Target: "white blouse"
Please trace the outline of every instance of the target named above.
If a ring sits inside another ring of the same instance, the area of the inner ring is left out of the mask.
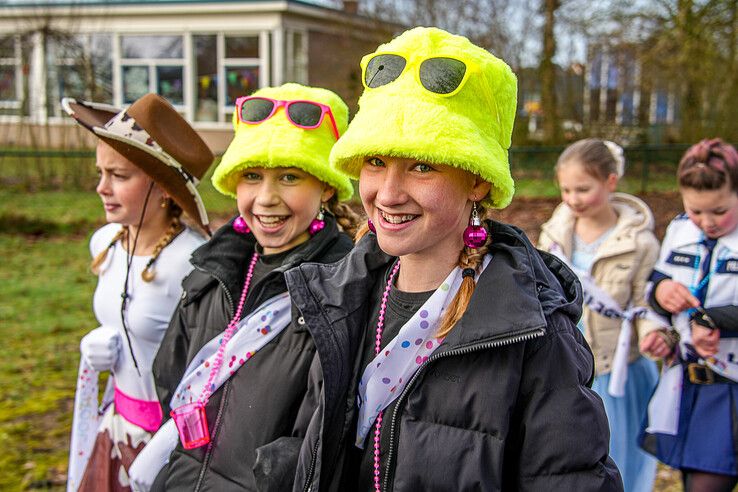
[[[157,397],[151,371],[153,360],[180,298],[182,280],[193,268],[189,261],[192,252],[206,241],[204,237],[186,227],[172,242],[163,249],[153,267],[156,274],[152,282],[145,282],[140,275],[151,256],[133,256],[128,281],[128,304],[125,312],[126,324],[140,373],[136,371],[123,328],[121,317],[122,296],[126,273],[126,253],[120,240],[111,248],[100,269],[99,279],[93,298],[93,311],[101,326],[113,327],[120,332],[122,344],[117,361],[113,368],[116,386],[127,395],[141,400],[156,401]],[[90,241],[90,250],[93,258],[106,248],[121,228],[120,224],[108,224],[95,232]]]

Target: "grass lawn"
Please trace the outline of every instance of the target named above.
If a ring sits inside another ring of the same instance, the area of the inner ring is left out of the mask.
[[[67,453],[76,368],[79,357],[79,338],[97,325],[91,311],[91,299],[96,279],[88,270],[89,255],[86,237],[65,237],[34,240],[23,236],[2,234],[0,238],[0,256],[4,259],[0,273],[0,317],[3,321],[3,338],[0,347],[0,385],[3,389],[0,411],[0,439],[5,445],[0,457],[0,490],[14,490],[63,485],[66,473]]]

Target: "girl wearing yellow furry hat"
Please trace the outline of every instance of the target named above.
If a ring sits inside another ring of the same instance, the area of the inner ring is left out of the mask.
[[[263,481],[281,489],[280,479],[291,486],[293,474],[267,466],[264,474],[254,475],[254,465],[269,458],[258,449],[268,443],[303,435],[314,406],[306,393],[308,373],[316,349],[300,315],[292,311],[283,272],[304,262],[330,263],[341,259],[353,245],[342,229],[352,231],[355,222],[349,208],[337,201],[350,198],[353,189],[348,178],[328,165],[329,152],[347,125],[348,108],[336,94],[324,89],[288,84],[274,88],[265,88],[237,101],[234,119],[235,135],[212,178],[216,189],[236,199],[240,215],[215,233],[212,239],[192,255],[195,270],[183,282],[184,293],[154,362],[154,374],[160,403],[173,418],[164,424],[131,468],[132,483],[136,489],[175,490],[256,490]]]
[[[619,474],[608,454],[608,426],[602,403],[589,387],[593,374],[593,356],[575,324],[581,313],[581,289],[573,273],[555,257],[537,252],[518,228],[482,219],[486,208],[507,206],[514,192],[507,157],[516,105],[516,80],[508,65],[465,39],[434,28],[415,28],[382,46],[361,61],[364,89],[358,114],[331,152],[331,163],[359,180],[360,195],[373,232],[363,235],[345,259],[333,265],[304,264],[286,273],[290,294],[315,340],[322,371],[321,399],[299,453],[294,490],[622,490]]]

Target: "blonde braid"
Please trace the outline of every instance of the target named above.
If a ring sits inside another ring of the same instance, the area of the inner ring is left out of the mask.
[[[327,209],[335,216],[338,224],[342,230],[352,237],[355,234],[356,230],[361,222],[361,217],[347,204],[343,202],[339,202],[337,197],[335,194],[326,204]]]
[[[92,261],[90,265],[90,269],[95,275],[99,275],[100,271],[100,267],[105,260],[107,256],[109,250],[114,246],[117,241],[121,239],[126,235],[127,231],[127,227],[123,226],[116,234],[106,248],[97,255]]]
[[[465,312],[471,299],[476,286],[476,283],[473,276],[465,276],[462,280],[461,286],[447,309],[441,321],[436,337],[441,338],[446,337]],[[485,244],[479,248],[470,248],[465,246],[460,253],[458,266],[463,270],[469,268],[478,272],[484,258],[488,251],[489,245],[491,241],[491,234],[488,234]],[[485,209],[478,205],[477,209],[481,217],[485,217]]]
[[[365,221],[362,225],[359,226],[355,233],[354,238],[354,242],[356,243],[361,240],[364,236],[370,232],[368,225],[369,224]]]
[[[155,272],[151,268],[158,258],[161,252],[176,236],[182,230],[183,226],[179,216],[173,216],[169,227],[164,235],[155,246],[151,257],[141,274],[142,278],[145,282],[151,282],[155,277]]]

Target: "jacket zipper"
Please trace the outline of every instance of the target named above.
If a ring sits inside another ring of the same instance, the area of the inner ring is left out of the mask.
[[[464,355],[475,351],[499,347],[529,340],[544,335],[545,331],[542,327],[531,331],[490,342],[482,343],[449,351],[431,355],[428,359],[416,372],[408,383],[398,399],[392,417],[390,429],[390,444],[385,467],[385,472],[381,490],[388,491],[389,478],[394,450],[394,443],[396,424],[398,413],[402,405],[402,402],[409,393],[417,379],[428,365],[432,362],[442,358],[459,355]]]
[[[307,478],[302,492],[310,492],[312,489],[312,484],[311,484],[313,477],[314,472],[317,459],[317,454],[318,448],[320,441],[319,436],[313,448],[310,466],[308,470]]]
[[[213,445],[213,439],[208,444],[208,446],[201,467],[197,482],[194,490],[199,492],[212,453]],[[223,281],[219,277],[196,266],[194,267],[211,276],[217,280],[225,294],[229,307],[230,317],[233,317],[235,313],[235,309],[233,299],[228,289]],[[225,403],[225,387],[224,389],[224,394],[221,400],[215,422],[214,421],[213,436],[217,435],[221,418]],[[228,380],[225,384],[229,384]]]

